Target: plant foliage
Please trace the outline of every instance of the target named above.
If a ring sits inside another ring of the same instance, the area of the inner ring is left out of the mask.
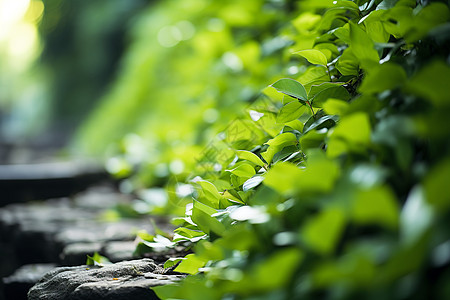
[[[187,165],[194,175],[176,178],[191,180],[184,184],[168,182],[168,192],[190,185],[189,193],[177,193],[178,208],[183,207],[184,216],[178,218],[174,237],[150,236],[142,239],[149,250],[180,245],[191,247],[194,253],[167,261],[166,266],[190,275],[180,284],[153,288],[161,299],[396,299],[449,298],[450,263],[449,198],[450,159],[449,128],[446,116],[450,113],[448,49],[450,12],[448,3],[404,0],[384,1],[305,0],[301,1],[254,1],[222,3],[203,1],[204,9],[222,20],[222,31],[212,33],[203,29],[203,18],[190,11],[192,19],[199,31],[191,42],[160,52],[159,61],[142,61],[142,55],[131,61],[124,80],[136,80],[145,70],[138,63],[167,68],[167,72],[158,68],[146,87],[131,82],[114,90],[111,102],[148,95],[176,103],[172,111],[143,123],[149,128],[163,128],[158,139],[160,150],[170,158],[177,157],[177,144],[163,140],[169,132],[163,130],[184,123],[176,130],[192,143],[182,155],[191,156],[198,145],[204,146],[197,160]],[[220,111],[221,116],[208,134],[195,117],[203,108]],[[168,109],[153,102],[144,105],[136,99],[126,110],[138,114],[134,120],[121,121],[142,123],[142,106],[163,113]],[[267,87],[245,104],[235,101],[245,90],[255,91],[263,81]],[[227,122],[231,123],[211,143],[203,140]],[[167,1],[153,9],[156,13],[172,11],[173,1]],[[170,62],[182,51],[189,51],[177,64]],[[169,75],[175,76],[163,84],[155,77]],[[166,157],[152,157],[153,161],[170,163]],[[237,109],[245,110],[245,115],[235,119]],[[100,113],[109,114],[113,104]],[[148,44],[143,41],[142,49],[147,52]],[[102,133],[96,127],[92,134]],[[210,92],[211,86],[221,87]],[[145,172],[156,171],[153,166]],[[184,77],[194,78],[183,82]]]

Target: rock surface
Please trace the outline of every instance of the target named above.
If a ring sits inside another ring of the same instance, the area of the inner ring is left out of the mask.
[[[183,275],[168,275],[164,274],[164,270],[150,259],[139,259],[141,260],[126,261],[101,267],[87,266],[65,267],[57,268],[47,273],[35,286],[31,288],[28,294],[28,300],[89,300],[112,299],[116,300],[129,299],[159,299],[150,288],[156,286],[173,283],[183,278]]]
[[[0,199],[0,207],[9,203],[29,201],[33,200],[67,196],[80,191],[95,183],[108,179],[107,173],[102,166],[98,162],[90,161],[61,161],[54,162],[27,164],[18,164],[0,165],[0,189],[3,195]]]
[[[131,197],[116,192],[114,188],[106,186],[98,186],[69,198],[59,198],[36,202],[13,204],[0,208],[0,277],[5,279],[11,276],[17,268],[24,265],[41,263],[52,263],[59,266],[69,266],[82,265],[86,263],[86,255],[91,255],[95,252],[107,257],[113,262],[141,258],[134,255],[136,231],[144,229],[152,235],[154,231],[153,226],[149,218],[122,219],[117,222],[105,222],[100,220],[107,210],[120,206],[130,205]],[[4,300],[4,292],[17,290],[18,295],[25,294],[32,283],[17,285],[13,280],[0,280],[0,300]],[[167,221],[161,218],[153,218],[158,227],[169,232],[173,228]],[[20,299],[8,292],[6,300]],[[15,287],[21,287],[25,289],[20,291]],[[39,277],[33,279],[35,284]]]

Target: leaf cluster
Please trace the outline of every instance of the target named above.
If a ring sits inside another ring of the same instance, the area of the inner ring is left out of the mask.
[[[450,239],[447,227],[450,204],[447,180],[450,174],[448,129],[442,116],[450,110],[448,84],[450,69],[443,56],[429,56],[429,51],[439,55],[444,39],[441,30],[448,26],[449,8],[445,3],[418,4],[414,1],[302,1],[297,15],[282,32],[293,42],[284,49],[302,71],[289,78],[277,78],[247,110],[248,115],[233,122],[219,137],[212,147],[221,150],[209,170],[201,160],[192,183],[196,191],[177,232],[177,240],[191,241],[195,253],[167,263],[181,262],[175,270],[193,275],[177,286],[156,287],[155,291],[162,299],[356,299],[380,296],[385,299],[419,298],[433,290],[433,297],[444,298],[449,296],[443,283],[448,279],[448,257],[441,253]],[[430,281],[429,274],[439,279]]]
[[[101,108],[81,134],[81,144],[89,148],[100,148],[119,139],[108,168],[120,178],[138,172],[123,185],[139,192],[151,192],[144,202],[155,212],[155,206],[178,216],[173,222],[178,226],[173,235],[140,236],[142,250],[159,251],[181,245],[189,247],[194,253],[167,261],[165,266],[190,275],[181,284],[153,288],[161,299],[361,299],[372,298],[395,299],[450,298],[446,283],[449,279],[449,223],[450,133],[446,118],[450,110],[449,95],[450,69],[448,61],[450,7],[443,1],[380,0],[228,1],[187,1],[180,10],[180,1],[163,1],[144,14],[134,32],[136,37],[119,80]],[[177,27],[183,18],[197,29],[194,36],[168,49],[154,43],[162,23]],[[156,188],[144,188],[166,184],[165,201],[157,202]]]

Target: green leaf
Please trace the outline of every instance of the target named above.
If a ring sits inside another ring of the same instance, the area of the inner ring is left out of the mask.
[[[389,41],[390,35],[384,28],[383,23],[380,21],[376,21],[372,22],[367,22],[366,25],[366,30],[369,37],[376,43],[386,43]]]
[[[377,66],[367,72],[367,74],[359,88],[359,92],[363,93],[372,94],[379,93],[396,88],[401,86],[405,83],[407,78],[405,70],[400,66],[391,62],[390,62]]]
[[[307,107],[298,101],[292,101],[282,107],[280,111],[277,116],[276,122],[279,123],[284,123],[289,122],[295,120],[303,114],[307,108]]]
[[[304,255],[298,248],[295,247],[279,250],[265,259],[261,261],[248,272],[248,284],[244,285],[245,289],[250,288],[265,291],[284,287],[289,283],[294,273],[303,259]],[[277,277],[273,275],[277,273]]]
[[[203,196],[205,197],[200,197],[203,203],[214,208],[219,208],[219,206],[222,196],[218,191],[216,187],[211,182],[204,180],[200,180],[195,182],[202,188]]]
[[[395,4],[399,1],[397,0],[384,0],[380,2],[376,8],[376,10],[386,10],[391,8],[395,6]]]
[[[230,182],[232,186],[232,187],[237,188],[241,186],[247,179],[248,178],[244,178],[234,175],[235,174],[231,174],[230,177]]]
[[[326,114],[333,115],[344,115],[347,110],[348,110],[350,105],[347,101],[344,101],[339,99],[329,98],[322,106]]]
[[[314,122],[304,130],[304,133],[308,133],[310,131],[314,129],[317,130],[323,129],[324,128],[329,129],[335,125],[337,120],[337,117],[335,116],[326,115],[322,117]]]
[[[304,12],[292,21],[292,23],[297,30],[299,31],[310,30],[314,29],[314,28],[321,19],[321,16],[310,12]]]
[[[378,65],[380,59],[378,53],[374,47],[374,43],[364,30],[354,23],[350,22],[350,38],[351,42],[350,47],[353,53],[357,59],[360,63],[361,67],[366,70],[370,70],[374,66]]]
[[[268,149],[265,152],[261,153],[261,155],[267,163],[271,163],[274,155],[285,147],[285,146],[294,145],[298,142],[296,137],[293,133],[287,132],[281,134],[270,140],[265,144],[269,145]]]
[[[86,255],[87,257],[86,265],[97,266],[103,267],[104,264],[111,264],[111,262],[105,257],[101,255],[98,252],[94,252],[93,256]]]
[[[286,126],[298,131],[301,132],[303,131],[304,125],[301,121],[296,119],[289,122],[286,122],[285,125]],[[306,110],[306,105],[305,108]]]
[[[199,272],[198,269],[204,266],[205,266],[206,262],[198,257],[194,254],[188,254],[175,269],[174,271],[182,273],[192,274],[196,274]]]
[[[330,135],[330,138],[327,149],[327,155],[331,157],[336,157],[348,151],[364,151],[364,146],[366,146],[370,143],[371,129],[370,122],[366,113],[358,112],[341,119]]]
[[[350,36],[350,30],[348,24],[348,23],[341,27],[340,27],[333,31],[333,34],[337,37],[343,42],[347,44],[349,44],[351,43]]]
[[[326,66],[327,64],[327,58],[321,51],[313,49],[309,49],[311,50],[304,50],[296,52],[293,53],[301,56],[308,60],[311,64],[316,64]]]
[[[359,73],[359,67],[358,60],[354,54],[351,48],[346,48],[343,53],[339,59],[336,64],[336,67],[341,74],[345,76],[357,76]]]
[[[265,185],[270,187],[275,190],[281,194],[292,194],[296,191],[297,187],[297,182],[298,178],[302,176],[303,171],[293,164],[285,162],[281,162],[273,166],[266,174],[264,182]]]
[[[301,136],[299,140],[300,145],[302,150],[305,151],[308,149],[321,147],[324,143],[325,138],[327,135],[327,130],[318,130],[320,131],[315,130],[311,130]]]
[[[333,57],[334,57],[340,54],[340,53],[337,47],[334,43],[319,43],[314,46],[314,49],[320,50],[323,54],[324,53],[327,58],[327,61],[331,61]]]
[[[387,228],[394,229],[398,227],[399,219],[399,208],[394,193],[386,186],[380,186],[358,191],[355,196],[352,208],[352,217],[354,221],[360,224],[375,224],[387,227]]]
[[[281,194],[290,195],[297,193],[297,192],[306,194],[311,193],[320,193],[330,191],[339,175],[339,170],[338,166],[335,162],[325,158],[321,152],[311,151],[309,155],[306,169],[301,169],[293,164],[285,162],[281,162],[276,164],[266,173],[265,177],[264,184],[275,190]]]
[[[311,102],[313,107],[322,107],[324,102],[331,98],[345,100],[349,100],[351,97],[349,93],[344,87],[340,86],[335,86],[324,90],[320,92],[315,96]]]
[[[331,254],[334,249],[343,231],[345,223],[345,218],[344,214],[340,209],[334,208],[328,208],[308,221],[306,223],[301,230],[301,239],[311,248],[321,254],[326,255]]]
[[[205,236],[205,233],[201,231],[197,230],[193,230],[185,227],[179,227],[174,230],[175,236],[174,234],[173,241],[175,242],[184,240],[188,240],[190,241],[194,240],[198,240],[198,238]]]
[[[318,85],[312,85],[309,90],[308,95],[308,99],[310,100],[316,96],[319,93],[327,89],[334,87],[340,86],[344,84],[343,82],[336,82],[338,83],[332,82],[325,82]]]
[[[166,248],[171,248],[176,244],[169,239],[165,237],[160,235],[156,235],[153,240],[154,241],[149,241],[141,240],[140,243],[148,247],[154,251],[158,252],[159,251],[164,251],[168,249]]]
[[[296,79],[306,88],[308,88],[313,85],[316,84],[316,85],[321,83],[329,81],[329,75],[326,67],[322,66],[318,65],[320,66],[311,66],[300,76]]]
[[[244,150],[237,150],[236,153],[239,159],[241,159],[249,161],[256,164],[256,165],[264,167],[263,166],[265,165],[263,161],[255,154],[252,152]]]
[[[175,265],[184,259],[183,257],[172,257],[168,259],[164,264],[164,268],[169,268]]]
[[[295,80],[287,78],[285,78],[277,81],[271,85],[274,88],[279,92],[303,101],[307,101],[307,94],[306,90],[303,85],[299,82]]]
[[[437,107],[450,106],[449,88],[450,68],[444,61],[434,61],[424,66],[407,84],[407,89],[409,92],[421,97],[424,99],[429,100]]]
[[[364,23],[366,27],[366,31],[369,37],[376,43],[387,43],[389,39],[390,35],[384,28],[382,20],[383,15],[385,14],[385,10],[379,10],[371,12],[360,20],[358,24]]]
[[[247,163],[242,163],[244,164],[241,164],[235,168],[230,170],[226,170],[228,171],[235,175],[239,177],[243,177],[247,179],[251,177],[256,174],[256,172],[253,166]]]
[[[222,235],[225,230],[225,226],[221,223],[215,218],[210,216],[218,212],[216,210],[198,201],[194,200],[194,203],[192,211],[192,221],[194,221],[202,231],[208,234],[212,231],[218,235]]]
[[[439,211],[447,211],[450,207],[450,186],[449,182],[450,174],[450,158],[447,158],[442,161],[431,169],[427,175],[424,181],[424,187],[426,199],[428,203],[429,203]]]

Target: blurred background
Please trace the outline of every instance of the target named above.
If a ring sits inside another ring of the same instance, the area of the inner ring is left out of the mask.
[[[46,152],[53,151],[67,145],[76,130],[99,101],[107,86],[115,76],[119,60],[128,44],[126,33],[138,11],[150,3],[144,0],[116,1],[101,1],[25,0],[0,0],[0,158],[3,163],[26,162]]]
[[[109,172],[120,179],[134,173],[139,174],[124,184],[131,190],[147,186],[164,185],[170,177],[183,182],[208,142],[221,130],[261,96],[261,91],[271,82],[283,75],[294,76],[304,71],[298,67],[298,58],[288,58],[286,49],[291,45],[293,31],[285,25],[294,13],[293,1],[263,0],[218,2],[209,0],[164,1],[130,0],[67,1],[61,0],[1,0],[0,65],[0,124],[1,162],[6,163],[34,162],[44,157],[85,156],[104,158]]]

